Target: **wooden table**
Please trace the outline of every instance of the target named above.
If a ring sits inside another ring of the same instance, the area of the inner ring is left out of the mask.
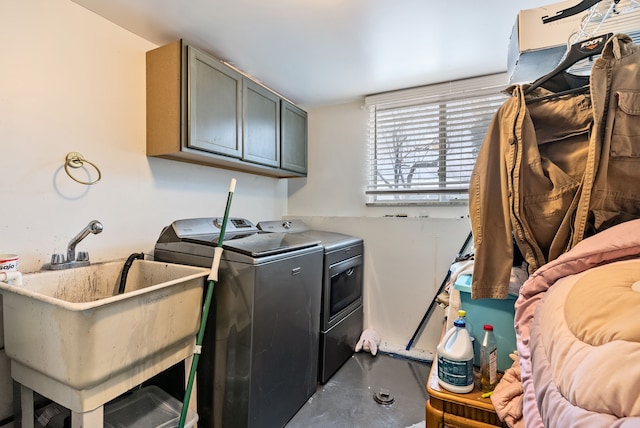
[[[437,358],[432,365],[427,386],[427,391],[429,398],[426,403],[426,428],[441,428],[445,427],[456,428],[477,428],[508,427],[499,420],[490,398],[481,398],[482,393],[477,382],[472,392],[465,394],[459,394],[451,392],[443,388],[438,384],[437,369]]]

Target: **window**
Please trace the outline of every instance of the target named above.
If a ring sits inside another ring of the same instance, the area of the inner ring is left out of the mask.
[[[369,109],[369,174],[367,191],[367,205],[458,204],[468,204],[468,185],[476,158],[490,122],[498,108],[507,98],[501,92],[506,86],[507,74],[498,74],[366,97],[366,104]]]

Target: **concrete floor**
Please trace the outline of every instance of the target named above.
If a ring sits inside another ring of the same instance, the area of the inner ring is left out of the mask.
[[[285,428],[406,428],[425,428],[425,403],[427,399],[426,384],[431,364],[423,363],[379,353],[375,358],[370,353],[355,353],[325,385],[319,385],[316,392],[288,423]],[[386,389],[395,400],[390,404],[379,404],[374,398],[374,394],[379,393],[382,388]]]
[[[325,385],[319,385],[315,393],[287,424],[285,428],[425,428],[425,403],[427,399],[426,384],[431,365],[381,353],[374,357],[370,353],[355,353]],[[382,388],[387,389],[394,400],[392,404],[382,405],[374,400],[374,395]],[[12,423],[0,427],[11,427]]]

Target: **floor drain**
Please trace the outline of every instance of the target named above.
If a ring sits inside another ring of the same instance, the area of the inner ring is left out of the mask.
[[[389,405],[393,403],[395,398],[391,395],[389,390],[381,387],[380,391],[376,392],[374,395],[374,400],[378,403],[384,405]]]

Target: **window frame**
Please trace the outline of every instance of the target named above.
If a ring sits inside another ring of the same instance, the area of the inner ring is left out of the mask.
[[[369,109],[367,152],[367,184],[365,192],[367,206],[401,206],[468,205],[469,178],[479,150],[491,120],[500,106],[508,98],[504,92],[509,83],[506,72],[368,96],[365,99],[365,107]],[[403,139],[408,140],[414,135],[421,137],[403,147],[395,148],[403,144],[383,132],[396,127]],[[424,160],[435,153],[438,157],[429,164]],[[403,117],[395,121],[391,116],[395,112]],[[455,163],[452,148],[461,160]],[[457,167],[458,171],[457,181],[451,171]],[[421,178],[417,183],[413,183],[414,174]],[[425,168],[422,172],[416,172],[416,168]],[[404,155],[411,161],[406,164]],[[450,160],[453,167],[446,166]],[[382,174],[388,175],[386,181]],[[388,179],[392,174],[393,182]],[[432,171],[426,171],[430,166]]]

